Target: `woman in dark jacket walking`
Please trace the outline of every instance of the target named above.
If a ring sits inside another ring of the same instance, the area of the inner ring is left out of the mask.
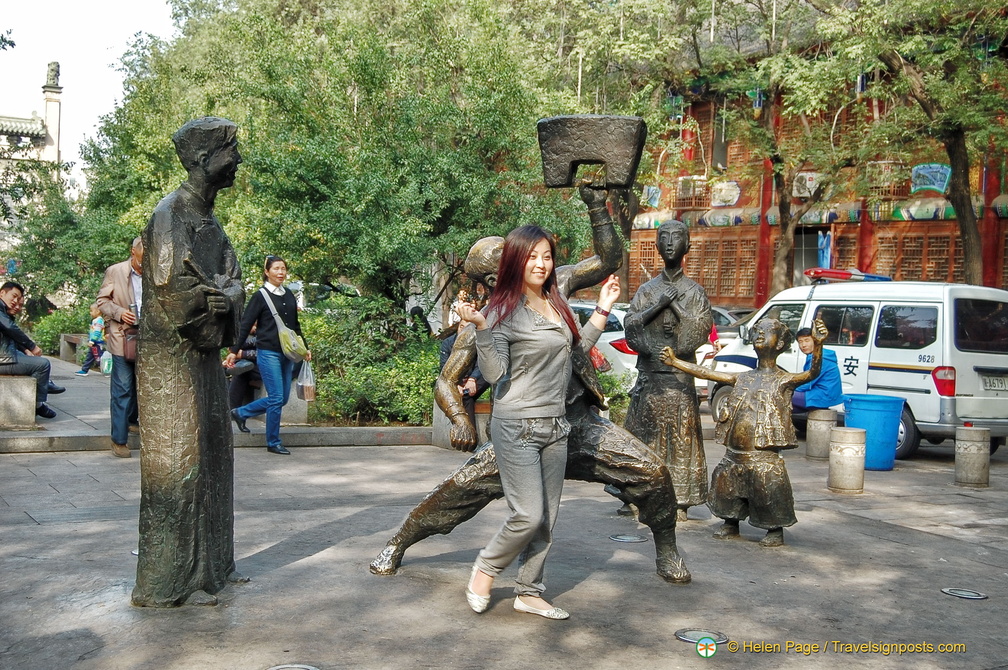
[[[272,453],[285,455],[290,453],[282,444],[280,438],[280,423],[283,406],[288,402],[292,380],[294,363],[282,353],[277,325],[263,290],[255,292],[245,310],[236,342],[243,343],[254,325],[256,326],[256,358],[266,396],[255,400],[248,404],[231,410],[231,416],[242,432],[247,432],[246,419],[265,413],[267,449]],[[264,269],[264,289],[284,325],[302,336],[298,315],[296,300],[292,292],[282,285],[288,274],[286,262],[278,256],[267,256]],[[240,346],[232,346],[224,366],[233,366]],[[304,360],[311,360],[310,350]]]

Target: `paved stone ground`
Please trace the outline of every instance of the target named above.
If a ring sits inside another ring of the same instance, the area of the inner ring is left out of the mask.
[[[511,611],[513,566],[497,582],[490,611],[480,616],[468,610],[462,591],[475,555],[505,517],[500,500],[450,535],[430,538],[411,549],[396,577],[373,577],[366,567],[411,507],[465,457],[427,445],[293,449],[291,457],[276,457],[260,449],[236,449],[236,552],[239,567],[253,582],[224,590],[219,606],[155,610],[133,608],[128,602],[135,575],[140,459],[115,459],[108,452],[0,453],[0,668],[146,669],[181,668],[265,669],[284,664],[304,664],[320,668],[695,668],[720,666],[746,668],[1006,668],[1005,601],[1008,596],[1008,453],[993,455],[990,489],[967,489],[953,485],[953,451],[948,447],[923,449],[916,460],[898,462],[895,471],[866,473],[865,494],[842,496],[826,491],[827,464],[807,461],[799,450],[786,454],[799,516],[779,550],[758,547],[763,532],[743,524],[743,540],[717,541],[710,536],[716,525],[705,508],[694,508],[678,536],[694,581],[686,586],[667,585],[654,574],[653,543],[617,543],[608,538],[616,533],[649,536],[645,527],[615,513],[619,504],[595,484],[567,483],[547,574],[547,596],[573,614],[567,622],[550,621]],[[845,653],[830,642],[964,644],[960,653]],[[712,659],[700,659],[693,645],[676,640],[675,631],[689,626],[722,632],[741,647],[734,654],[723,644]],[[942,587],[968,588],[988,594],[987,600],[965,600],[942,594]],[[784,649],[787,642],[828,644],[826,651],[807,656]],[[780,644],[780,651],[755,653],[750,643]],[[708,463],[715,464],[724,449],[708,441]]]

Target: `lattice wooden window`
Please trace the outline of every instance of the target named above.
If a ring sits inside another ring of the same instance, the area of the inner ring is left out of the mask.
[[[703,209],[705,210],[710,208],[710,190],[706,181],[703,177],[681,177],[677,184],[674,208],[679,209]]]
[[[839,228],[834,228],[832,236],[833,240],[832,261],[834,267],[842,269],[848,269],[853,267],[857,267],[858,255],[858,231],[855,226],[850,232],[841,232]]]
[[[951,241],[949,236],[929,236],[925,238],[927,245],[927,253],[923,263],[923,279],[927,281],[944,281],[948,277],[950,265],[950,253]]]
[[[1001,280],[1000,284],[1002,289],[1008,289],[1008,225],[1003,224],[1000,247],[1000,262]]]
[[[633,231],[631,238],[629,257],[630,263],[628,270],[628,293],[632,296],[640,286],[663,269],[664,262],[657,252],[656,245],[657,230],[645,230]]]
[[[752,158],[751,152],[747,145],[737,140],[731,140],[727,146],[727,159],[729,167],[735,167],[747,165]]]
[[[900,249],[898,253],[896,270],[893,274],[893,279],[915,279],[920,280],[923,276],[924,252],[924,235],[913,235],[905,234],[900,241]]]
[[[755,294],[755,287],[757,252],[757,239],[754,237],[747,239],[743,239],[739,241],[739,252],[740,264],[738,273],[737,292],[735,296],[745,298],[754,298]]]
[[[893,277],[897,271],[898,246],[899,247],[897,236],[891,233],[884,233],[876,236],[875,245],[876,252],[874,266],[875,273]]]
[[[723,240],[720,251],[721,260],[718,279],[718,295],[725,296],[736,294],[736,279],[738,263],[738,244],[736,240]]]

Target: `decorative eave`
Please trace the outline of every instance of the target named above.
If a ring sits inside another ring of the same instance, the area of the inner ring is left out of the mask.
[[[0,136],[8,136],[29,137],[35,139],[44,139],[47,133],[44,120],[36,115],[31,118],[20,118],[16,117],[0,116]]]

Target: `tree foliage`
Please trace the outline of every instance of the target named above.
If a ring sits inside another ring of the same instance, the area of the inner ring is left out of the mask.
[[[1008,98],[1004,83],[1008,80],[1008,15],[1002,2],[985,0],[951,3],[940,0],[898,0],[860,3],[854,8],[824,0],[810,0],[829,16],[819,27],[834,49],[838,61],[852,69],[876,73],[868,94],[886,101],[889,112],[873,129],[875,136],[884,138],[888,146],[906,151],[920,146],[922,139],[939,143],[945,151],[952,173],[947,196],[955,211],[962,241],[965,282],[976,284],[983,282],[982,247],[970,185],[969,170],[976,156],[984,156],[996,146],[1003,150],[1007,146],[1004,113]]]
[[[204,114],[227,116],[239,123],[244,160],[236,186],[219,199],[217,210],[247,266],[257,267],[266,252],[288,257],[297,276],[334,285],[341,277],[403,305],[410,281],[423,277],[434,262],[463,254],[475,239],[533,221],[556,230],[571,249],[578,249],[587,234],[576,225],[579,209],[557,193],[543,193],[534,127],[543,110],[543,98],[529,74],[534,70],[503,10],[485,0],[293,4],[276,0],[242,0],[215,4],[205,0],[173,3],[176,20],[185,20],[181,36],[168,45],[149,39],[138,43],[123,62],[128,84],[123,104],[107,117],[85,155],[92,186],[88,206],[110,212],[125,224],[138,225],[180,174],[167,136],[188,118]]]

